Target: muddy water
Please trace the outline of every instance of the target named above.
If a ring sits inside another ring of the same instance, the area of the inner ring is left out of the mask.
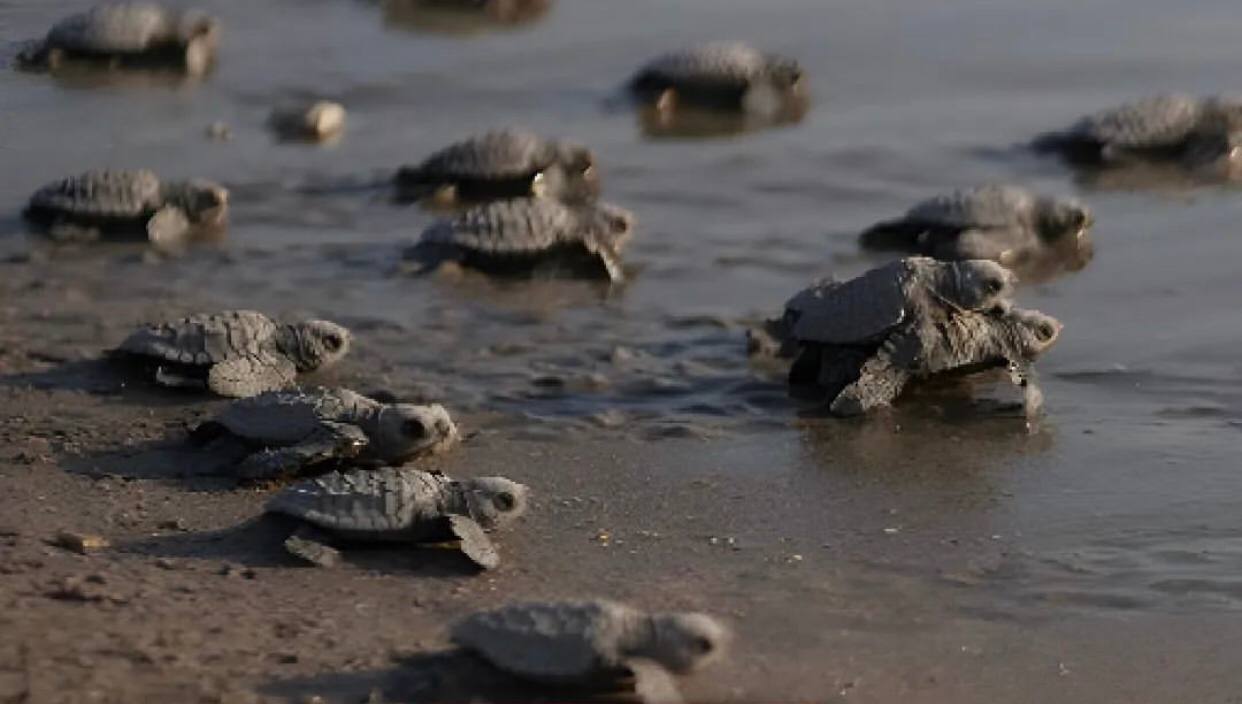
[[[1153,0],[900,2],[565,0],[532,25],[463,35],[430,34],[380,3],[340,0],[255,2],[210,2],[227,26],[219,68],[203,82],[114,81],[1,72],[0,249],[7,255],[35,252],[33,262],[6,265],[10,278],[45,279],[91,292],[78,315],[107,314],[106,325],[76,327],[63,344],[89,348],[116,343],[128,325],[157,310],[243,306],[337,318],[359,330],[360,350],[340,374],[353,385],[442,400],[487,433],[450,462],[463,472],[502,467],[569,509],[551,512],[514,539],[513,560],[552,565],[549,577],[511,576],[513,592],[602,592],[718,609],[739,619],[745,666],[700,690],[707,696],[911,696],[928,701],[1049,701],[1048,692],[1106,702],[1186,695],[1213,702],[1242,690],[1235,668],[1242,605],[1239,448],[1242,414],[1237,226],[1242,204],[1232,188],[1111,190],[1078,183],[1065,169],[1008,147],[1091,109],[1151,92],[1230,90],[1242,66],[1236,43],[1242,18],[1233,0],[1201,0],[1192,8]],[[861,423],[807,417],[784,395],[778,371],[747,364],[741,331],[812,277],[855,274],[881,260],[858,252],[853,234],[924,196],[991,178],[1082,197],[1096,210],[1096,259],[1082,271],[1021,290],[1022,303],[1056,314],[1067,326],[1060,344],[1041,364],[1048,416],[1032,433],[1007,405],[1014,396],[994,379],[922,390],[889,416]],[[431,218],[363,185],[459,136],[508,123],[583,140],[599,152],[607,197],[636,211],[641,225],[627,257],[636,275],[622,290],[568,282],[507,283],[395,276],[394,256]],[[648,139],[634,117],[601,106],[638,62],[673,45],[739,36],[803,60],[816,103],[800,124],[722,139]],[[126,246],[57,251],[24,234],[14,216],[34,187],[66,173],[97,166],[151,167],[165,175],[214,177],[234,189],[233,227],[226,241],[152,264]],[[324,148],[277,144],[262,123],[273,104],[310,94],[340,100],[351,110],[344,140]],[[31,38],[79,2],[0,2],[4,40]],[[38,346],[49,320],[28,295],[5,326]],[[591,539],[600,528],[635,542],[651,531],[668,537],[624,551]],[[210,142],[204,129],[217,119],[231,125],[233,141]],[[605,498],[586,515],[572,516],[577,493]]]

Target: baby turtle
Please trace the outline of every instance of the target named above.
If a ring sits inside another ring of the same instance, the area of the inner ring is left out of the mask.
[[[641,68],[630,81],[630,91],[642,102],[663,110],[686,106],[718,110],[738,110],[762,113],[779,112],[792,102],[800,102],[806,99],[802,68],[794,60],[761,51],[743,42],[713,42],[691,48],[662,55]]]
[[[1000,265],[986,260],[939,262],[924,258],[907,258],[873,270],[851,281],[816,284],[794,296],[786,305],[786,312],[778,327],[798,345],[800,353],[790,370],[791,387],[813,386],[823,391],[834,415],[856,415],[893,402],[909,380],[950,371],[967,371],[999,365],[1009,365],[1015,383],[1026,389],[1031,406],[1038,392],[1030,382],[1030,363],[1055,343],[1061,331],[1060,322],[1039,312],[1012,308],[1010,296],[1015,277]]]
[[[401,167],[396,176],[397,189],[401,198],[415,200],[430,198],[443,205],[456,205],[489,200],[534,196],[569,201],[591,200],[598,194],[600,185],[594,154],[585,146],[565,141],[549,140],[521,130],[508,129],[491,132],[455,143],[433,154],[416,166]]]
[[[68,60],[101,63],[109,66],[171,68],[196,76],[205,73],[213,63],[219,39],[219,22],[201,11],[172,9],[153,2],[130,1],[99,4],[87,11],[69,16],[54,25],[44,40],[31,43],[18,57],[19,66],[29,69],[55,69]]]
[[[46,185],[33,194],[23,214],[26,219],[45,230],[49,236],[59,240],[93,240],[104,236],[123,237],[141,237],[158,244],[174,243],[183,239],[195,228],[214,228],[226,224],[228,209],[228,191],[216,183],[201,180],[179,181],[162,181],[150,170],[117,171],[87,171]]]
[[[266,505],[266,512],[292,516],[304,523],[284,544],[289,553],[318,566],[330,567],[339,563],[339,551],[330,545],[337,539],[348,542],[425,544],[458,541],[461,552],[484,570],[499,566],[499,554],[486,533],[523,515],[528,502],[528,487],[500,476],[456,480],[439,473],[389,467],[368,471],[334,472],[289,486],[274,496]]]
[[[604,690],[635,689],[645,701],[681,701],[670,673],[685,674],[721,658],[730,640],[729,629],[709,615],[688,612],[648,613],[621,603],[603,600],[540,603],[519,603],[465,617],[451,628],[452,641],[514,676],[548,684]]]
[[[632,214],[622,208],[608,204],[568,205],[555,200],[523,198],[496,202],[475,207],[454,218],[439,221],[423,232],[419,242],[406,252],[405,257],[417,270],[433,268],[449,261],[494,274],[567,273],[571,275],[602,276],[619,283],[624,277],[620,253],[629,239],[634,222]]]
[[[257,311],[239,310],[212,314],[197,314],[172,321],[144,326],[129,336],[116,352],[153,361],[158,365],[155,376],[157,382],[172,387],[206,388],[224,397],[248,397],[270,390],[283,389],[293,384],[297,374],[328,368],[347,355],[352,336],[346,328],[328,321],[312,320],[289,324],[278,323]]]
[[[908,251],[947,260],[990,259],[1011,267],[1019,262],[1051,252],[1075,254],[1074,261],[1084,263],[1089,260],[1092,250],[1088,234],[1094,218],[1088,208],[1077,200],[1039,195],[1017,186],[989,184],[934,197],[915,205],[901,218],[879,223],[863,232],[860,237],[861,245],[870,249]]]
[[[339,103],[321,100],[308,104],[284,107],[274,110],[269,119],[269,125],[282,140],[291,141],[322,142],[331,140],[339,136],[344,129],[346,118],[345,108]]]
[[[1200,98],[1175,94],[1150,97],[1086,116],[1067,129],[1039,136],[1032,144],[1037,151],[1059,154],[1072,163],[1093,166],[1105,166],[1149,162],[1165,162],[1193,168],[1212,167],[1233,163],[1242,158],[1242,101],[1222,97]]]
[[[257,449],[236,467],[238,477],[250,480],[276,478],[301,474],[329,462],[348,460],[353,463],[399,464],[420,455],[436,453],[456,444],[459,434],[447,411],[437,404],[427,406],[399,403],[382,403],[347,389],[318,387],[307,390],[270,391],[234,402],[213,420],[198,426],[192,434],[200,442],[230,435]]]

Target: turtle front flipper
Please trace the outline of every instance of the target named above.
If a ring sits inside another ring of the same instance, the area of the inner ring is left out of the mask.
[[[215,393],[225,397],[245,398],[257,395],[266,391],[280,390],[291,386],[296,378],[297,370],[292,361],[286,358],[273,355],[259,355],[229,359],[213,365],[207,374],[207,387]]]
[[[625,666],[634,676],[634,689],[637,699],[644,704],[681,704],[684,700],[672,675],[664,668],[652,661],[640,658],[631,658],[624,662]]]
[[[250,455],[237,466],[237,477],[247,480],[257,480],[272,479],[305,473],[309,468],[328,462],[356,457],[368,443],[368,439],[362,429],[352,425],[325,422],[300,442],[292,446],[264,450]]]
[[[68,219],[61,218],[51,221],[44,232],[50,240],[61,243],[77,243],[96,242],[102,238],[102,232],[100,228],[82,224]]]
[[[830,403],[830,410],[834,415],[843,416],[861,415],[875,408],[891,405],[911,378],[910,367],[921,351],[921,347],[918,336],[908,329],[903,329],[894,333],[880,346],[879,350],[862,364],[857,380],[847,385]]]
[[[585,244],[593,255],[598,258],[611,282],[615,284],[624,283],[626,277],[620,254],[614,246],[598,237],[594,237],[586,240]]]
[[[167,206],[158,210],[146,223],[146,233],[149,241],[154,245],[167,246],[182,243],[190,232],[190,222],[185,212],[180,208],[173,206]]]
[[[308,525],[302,525],[284,541],[284,547],[292,555],[316,566],[328,568],[336,567],[341,559],[341,552],[330,545],[326,534]]]
[[[1011,381],[1023,391],[1023,399],[1024,411],[1028,421],[1034,421],[1042,410],[1044,397],[1036,376],[1034,366],[1027,362],[1020,362],[1010,361],[1007,366]]]
[[[455,515],[447,517],[448,527],[451,534],[460,541],[460,551],[480,567],[486,570],[494,569],[500,562],[500,556],[494,544],[479,524],[473,519],[467,516]]]

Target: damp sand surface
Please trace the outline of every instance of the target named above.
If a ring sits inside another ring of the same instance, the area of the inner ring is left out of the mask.
[[[1242,688],[1242,532],[1237,451],[1242,434],[1239,196],[1234,188],[1153,188],[1084,180],[1011,146],[1095,108],[1157,91],[1228,91],[1242,67],[1235,43],[1242,21],[1233,2],[1205,0],[1188,9],[1152,0],[906,2],[563,0],[535,23],[498,29],[429,22],[389,1],[211,2],[226,25],[220,66],[203,81],[0,72],[4,127],[0,139],[0,537],[0,697],[20,701],[360,701],[538,697],[446,653],[445,624],[468,611],[516,599],[606,595],[648,607],[712,610],[739,632],[728,662],[685,681],[686,696],[700,701],[1031,702],[1237,701]],[[339,571],[299,569],[280,551],[281,527],[254,521],[267,494],[210,476],[211,461],[183,446],[184,429],[218,411],[222,402],[163,392],[118,370],[100,354],[146,320],[225,306],[333,318],[355,329],[358,347],[342,367],[311,380],[447,403],[471,438],[427,466],[462,475],[504,473],[535,487],[532,514],[499,538],[505,564],[479,577],[438,551],[365,550]],[[780,370],[746,362],[742,332],[812,278],[855,275],[883,259],[857,251],[856,232],[937,191],[995,178],[1083,198],[1096,210],[1096,257],[1083,270],[1022,287],[1019,300],[1061,318],[1066,333],[1040,365],[1047,417],[1029,429],[999,376],[920,388],[893,411],[861,422],[819,418],[785,396]],[[635,210],[642,224],[627,255],[633,282],[613,291],[590,284],[396,276],[395,257],[433,217],[367,185],[457,137],[507,123],[580,139],[598,151],[608,198]],[[815,102],[803,121],[777,129],[693,138],[648,134],[632,114],[602,107],[635,65],[670,46],[737,36],[802,59]],[[16,213],[44,181],[99,166],[152,168],[169,177],[214,177],[233,189],[232,229],[226,238],[167,259],[126,244],[57,249],[25,233]],[[339,100],[351,111],[344,139],[323,148],[277,142],[263,124],[272,106],[310,96]],[[78,2],[0,2],[4,42],[36,37]],[[84,556],[48,544],[63,530],[102,535],[111,546]],[[212,142],[204,132],[216,120],[231,126],[232,141]]]

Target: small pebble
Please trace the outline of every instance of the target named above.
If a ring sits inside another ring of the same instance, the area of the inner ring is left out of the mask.
[[[63,531],[56,536],[53,542],[54,545],[82,554],[109,547],[110,543],[104,538],[97,535],[80,533],[69,531]]]

